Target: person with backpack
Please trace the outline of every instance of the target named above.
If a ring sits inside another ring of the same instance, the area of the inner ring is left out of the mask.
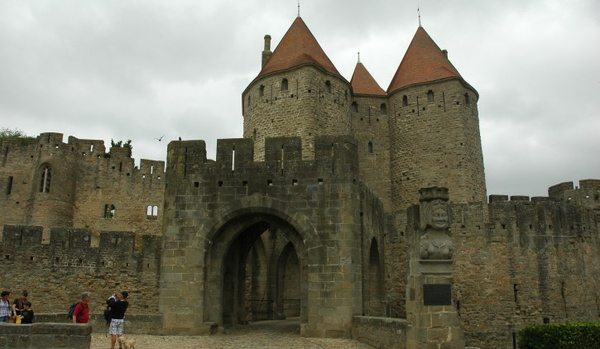
[[[91,299],[91,292],[83,292],[81,295],[81,301],[76,304],[73,310],[72,317],[72,323],[88,323],[89,319],[90,309],[88,304]]]

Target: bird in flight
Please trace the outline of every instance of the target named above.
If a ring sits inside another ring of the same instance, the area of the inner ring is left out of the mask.
[[[160,138],[155,138],[156,140],[161,141],[164,136],[163,134]]]

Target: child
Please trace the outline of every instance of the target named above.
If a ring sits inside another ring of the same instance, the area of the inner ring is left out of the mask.
[[[23,309],[21,313],[22,318],[21,321],[22,324],[29,324],[33,323],[34,316],[34,312],[31,308],[31,302],[27,301],[23,301]]]

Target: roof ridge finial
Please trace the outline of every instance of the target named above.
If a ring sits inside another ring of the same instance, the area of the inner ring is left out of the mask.
[[[298,10],[297,17],[300,17],[300,0],[298,0],[297,3]]]
[[[358,52],[358,62],[356,63],[360,64],[361,63],[360,60],[360,52]]]
[[[422,27],[421,22],[420,7],[419,5],[417,9],[418,15],[418,20],[419,28],[421,28]]]

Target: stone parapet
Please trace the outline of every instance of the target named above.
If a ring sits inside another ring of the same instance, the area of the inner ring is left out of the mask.
[[[10,324],[0,323],[0,348],[8,348],[12,349],[23,348],[52,349],[59,348],[82,349],[89,349],[91,346],[91,340],[92,326],[87,324],[51,323],[15,324]]]

